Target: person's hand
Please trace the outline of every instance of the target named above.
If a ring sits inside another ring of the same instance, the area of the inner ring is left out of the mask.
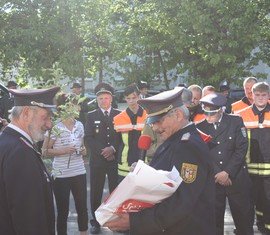
[[[104,226],[109,228],[110,230],[115,231],[124,231],[129,230],[130,226],[130,222],[129,215],[128,213],[121,213],[123,214],[118,214],[118,218],[104,224]]]
[[[114,153],[114,149],[110,146],[108,147],[106,147],[102,149],[101,154],[103,156],[107,159],[107,158],[112,156]]]
[[[129,170],[131,171],[129,172],[133,172],[137,164],[137,162],[133,162],[135,163],[131,163],[133,164],[131,165]]]
[[[63,154],[72,154],[76,152],[76,150],[75,146],[65,146],[67,147],[63,147]]]
[[[87,154],[87,151],[85,147],[86,146],[82,146],[80,149],[81,154],[84,156],[88,155]]]
[[[3,127],[6,127],[9,123],[6,119],[0,118],[0,123],[4,124],[3,125]]]
[[[227,172],[223,171],[218,173],[215,175],[215,183],[218,183],[222,185],[226,186],[226,183],[228,183],[229,175]]]
[[[232,184],[232,182],[230,178],[228,178],[228,179],[224,184],[224,186],[231,186]]]
[[[116,158],[114,157],[116,156],[112,155],[108,157],[106,157],[107,162],[108,161],[112,161]]]

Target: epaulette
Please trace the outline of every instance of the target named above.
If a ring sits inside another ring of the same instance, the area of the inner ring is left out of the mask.
[[[88,114],[93,113],[97,111],[97,109],[96,109],[89,111]]]
[[[186,141],[190,139],[191,134],[188,132],[186,133],[182,136],[181,141]]]

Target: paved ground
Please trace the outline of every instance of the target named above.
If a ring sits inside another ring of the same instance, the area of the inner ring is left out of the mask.
[[[77,218],[76,209],[75,211],[74,205],[74,201],[71,195],[70,200],[70,212],[68,220],[68,235],[78,235]],[[233,235],[234,224],[231,216],[229,208],[227,208],[225,216],[225,231],[224,235]],[[102,228],[102,233],[99,234],[104,235],[122,235],[119,233],[113,232],[111,231],[106,228]],[[89,204],[90,204],[89,194],[90,189],[89,188],[89,180],[88,181],[88,185],[87,189],[88,193],[88,202],[89,217],[90,215],[90,208]],[[104,195],[102,196],[106,197],[108,194],[108,188],[106,184],[104,191]],[[88,177],[87,179],[89,179],[89,168],[88,164],[86,164],[86,166]],[[261,233],[257,231],[256,227],[254,226],[255,233],[256,235],[261,234]]]

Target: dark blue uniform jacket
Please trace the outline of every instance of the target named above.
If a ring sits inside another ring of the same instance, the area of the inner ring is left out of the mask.
[[[6,127],[0,137],[0,235],[54,235],[55,233],[53,197],[50,179],[47,173],[39,154],[34,150],[30,142],[22,135],[13,129]]]
[[[212,166],[210,160],[210,156],[208,148],[199,135],[193,123],[192,124],[177,132],[166,140],[157,150],[150,165],[156,169],[170,171],[174,165],[179,171],[183,179],[182,183],[173,195],[155,206],[137,213],[130,213],[131,231],[131,235],[158,235],[162,234],[171,235],[215,235],[214,194],[214,179]]]

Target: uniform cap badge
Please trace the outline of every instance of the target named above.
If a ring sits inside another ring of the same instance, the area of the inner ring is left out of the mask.
[[[187,163],[183,163],[182,165],[181,172],[181,176],[184,182],[187,183],[191,183],[195,181],[197,174],[197,170],[198,166],[193,164]]]

